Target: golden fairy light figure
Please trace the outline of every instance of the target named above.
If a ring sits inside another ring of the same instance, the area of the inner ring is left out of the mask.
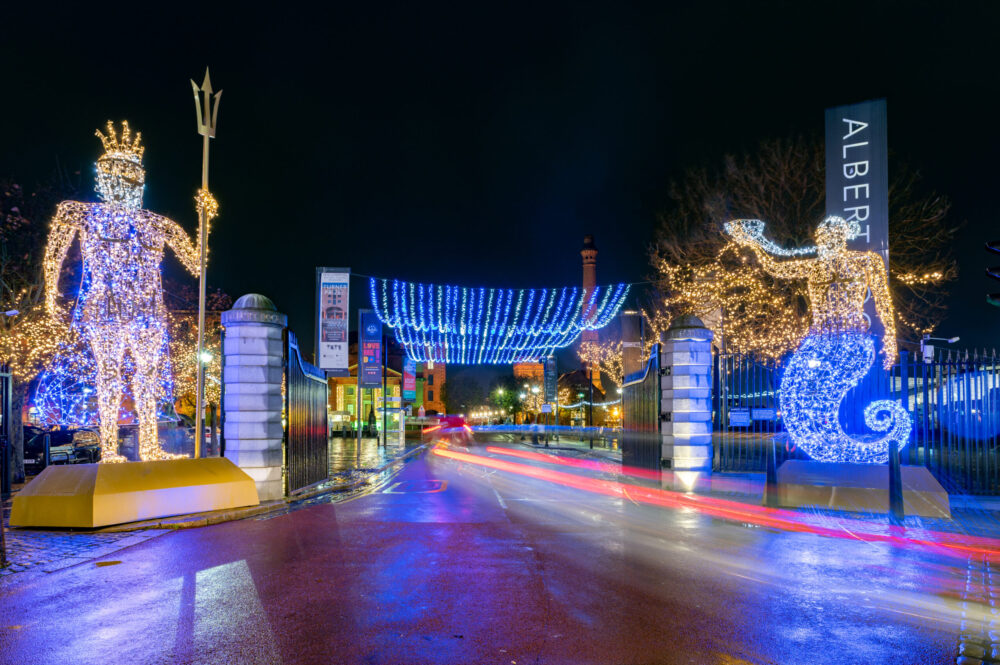
[[[725,228],[738,244],[751,248],[765,271],[779,278],[805,280],[812,318],[810,330],[788,362],[780,386],[780,400],[785,428],[795,443],[815,460],[831,462],[885,463],[888,459],[890,442],[901,448],[908,442],[911,428],[910,416],[900,403],[889,400],[875,400],[864,409],[866,426],[882,435],[850,435],[844,432],[839,419],[840,404],[850,390],[862,380],[875,361],[875,346],[864,311],[865,298],[870,292],[885,332],[882,337],[883,365],[888,371],[894,363],[897,353],[894,312],[883,259],[877,252],[848,250],[846,243],[860,232],[858,222],[830,216],[818,226],[815,235],[817,246],[791,250],[782,249],[763,236],[764,223],[758,220],[737,220],[726,224]],[[790,257],[816,253],[814,258],[775,259],[772,255]]]
[[[96,383],[102,462],[126,461],[118,452],[118,411],[122,395],[122,367],[126,352],[133,358],[135,369],[132,388],[139,427],[139,454],[144,461],[176,457],[163,451],[159,444],[156,414],[160,394],[159,369],[167,359],[165,312],[160,275],[165,244],[171,248],[191,275],[199,276],[199,248],[176,222],[141,208],[145,174],[142,163],[141,133],[133,138],[127,123],[123,121],[120,139],[109,120],[106,134],[97,131],[105,152],[96,162],[98,203],[67,201],[60,203],[53,218],[44,260],[47,310],[52,317],[63,317],[58,304],[58,279],[68,250],[78,233],[82,252],[82,277],[72,322],[92,351],[97,367]],[[217,205],[209,192],[199,192],[195,203],[205,207],[209,219],[217,214]]]
[[[752,249],[765,271],[781,279],[801,279],[806,281],[812,321],[809,334],[837,331],[867,331],[871,325],[864,313],[864,304],[869,290],[885,332],[882,337],[883,363],[886,369],[893,365],[896,355],[895,318],[883,259],[877,252],[848,250],[847,244],[860,230],[858,222],[830,216],[820,223],[815,233],[816,247],[784,251],[763,237],[764,223],[758,220],[736,220],[726,224],[726,230],[737,243]],[[790,255],[815,253],[817,257],[778,261],[770,253]]]

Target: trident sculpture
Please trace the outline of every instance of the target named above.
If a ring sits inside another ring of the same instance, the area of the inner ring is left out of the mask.
[[[199,261],[199,301],[197,359],[195,437],[194,458],[201,457],[203,430],[205,374],[204,341],[206,286],[205,272],[206,266],[208,223],[216,210],[209,210],[209,205],[200,204],[199,235],[200,256]],[[216,136],[218,106],[222,91],[213,94],[208,68],[207,68],[201,89],[191,80],[196,106],[198,132],[203,138],[202,184],[198,193],[199,203],[205,196],[209,198],[208,179],[210,139]]]

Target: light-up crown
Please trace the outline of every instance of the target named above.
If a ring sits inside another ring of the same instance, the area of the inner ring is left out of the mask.
[[[122,121],[122,132],[120,138],[116,134],[113,122],[109,120],[107,124],[107,136],[98,129],[95,135],[101,139],[106,153],[97,161],[110,160],[125,160],[140,166],[144,149],[141,143],[141,132],[137,132],[133,141],[127,121]]]

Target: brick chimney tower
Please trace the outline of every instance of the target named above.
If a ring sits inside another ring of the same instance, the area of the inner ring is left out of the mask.
[[[588,234],[584,238],[584,243],[581,252],[583,263],[583,288],[586,299],[590,294],[597,284],[596,279],[596,260],[598,251],[592,235]],[[584,363],[585,372],[593,371],[592,378],[594,386],[603,392],[600,375],[600,370],[598,366],[589,367]],[[598,343],[599,339],[597,331],[585,330],[581,336],[581,343],[586,342]]]

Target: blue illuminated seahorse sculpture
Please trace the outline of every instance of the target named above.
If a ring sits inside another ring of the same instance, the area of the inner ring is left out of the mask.
[[[763,237],[764,223],[758,220],[737,220],[726,224],[726,230],[737,243],[753,250],[764,269],[780,279],[806,279],[812,319],[809,332],[789,361],[780,385],[780,401],[785,427],[793,443],[815,460],[829,462],[887,463],[890,442],[895,441],[901,449],[909,440],[911,423],[909,415],[900,403],[887,400],[872,401],[865,409],[865,422],[876,434],[853,436],[845,433],[839,421],[839,406],[849,391],[860,382],[875,361],[875,343],[862,308],[869,290],[885,331],[883,338],[883,363],[886,369],[891,367],[896,355],[894,316],[884,262],[879,253],[847,250],[847,241],[859,233],[858,223],[831,216],[820,224],[815,235],[817,246],[805,249],[785,250]],[[816,254],[814,258],[776,260],[771,254],[790,256]]]

